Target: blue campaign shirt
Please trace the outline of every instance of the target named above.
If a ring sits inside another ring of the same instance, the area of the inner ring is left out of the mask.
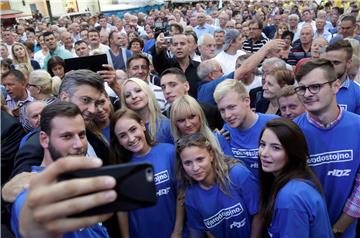
[[[134,156],[131,160],[131,162],[150,162],[154,168],[154,178],[157,194],[157,198],[158,200],[156,205],[151,207],[138,209],[130,212],[129,213],[130,237],[149,238],[157,237],[158,238],[166,238],[170,237],[175,224],[176,210],[176,195],[177,197],[175,174],[174,170],[176,154],[174,145],[161,143],[153,147],[147,155],[138,157]]]
[[[216,132],[213,132],[213,133],[216,137],[224,154],[228,156],[233,157],[233,154],[230,146],[228,142],[224,136]]]
[[[336,96],[337,104],[338,102],[339,106],[343,108],[344,110],[352,112],[360,115],[360,87],[359,83],[349,79],[348,79],[343,82]]]
[[[100,223],[99,223],[88,227],[80,229],[76,231],[66,233],[62,236],[65,238],[108,238],[109,236],[105,227]],[[28,190],[26,189],[25,189],[18,195],[12,207],[11,218],[11,226],[12,230],[14,233],[16,238],[21,238],[22,236],[20,235],[19,226],[20,213],[25,201],[28,194]],[[33,166],[31,171],[34,173],[38,173],[40,172],[45,168],[37,166]]]
[[[250,237],[251,232],[252,218],[258,211],[259,199],[259,193],[258,182],[254,175],[244,166],[240,164],[236,164],[229,172],[231,182],[228,195],[221,191],[216,182],[213,187],[208,190],[202,189],[198,183],[196,183],[185,190],[185,207],[189,226],[193,229],[203,231],[208,231],[216,237],[236,238],[241,237]]]
[[[171,125],[170,121],[167,117],[163,116],[161,116],[160,119],[157,120],[157,129],[156,136],[155,140],[160,143],[166,143],[173,144],[174,142],[174,140],[171,131]],[[149,125],[147,122],[146,125],[147,130]]]
[[[231,73],[223,76],[217,79],[213,80],[209,82],[203,82],[199,85],[198,90],[197,99],[199,102],[211,104],[211,105],[216,106],[216,103],[213,97],[213,94],[217,85],[223,81],[227,79],[233,79],[234,77],[234,72]]]
[[[236,128],[231,128],[228,124],[224,124],[224,129],[230,132],[230,145],[234,158],[238,159],[244,162],[247,167],[258,177],[258,154],[259,140],[260,134],[265,125],[267,121],[278,117],[277,115],[257,113],[258,117],[257,121],[250,128],[243,130]]]
[[[329,219],[325,201],[318,191],[315,189],[310,181],[294,179],[290,181],[278,192],[275,203],[272,221],[270,227],[268,228],[268,232],[271,238],[283,238],[287,237],[298,238],[304,238],[308,237],[319,238],[331,238],[333,237],[331,225]]]
[[[309,150],[310,157],[307,162],[310,167],[315,173],[320,181],[324,190],[328,210],[331,224],[334,224],[341,215],[346,202],[350,196],[352,191],[356,176],[360,171],[360,116],[351,112],[343,111],[343,113],[338,121],[329,128],[318,128],[315,124],[309,123],[306,112],[293,120],[297,123],[305,135]],[[345,231],[342,237],[355,237],[356,221]]]

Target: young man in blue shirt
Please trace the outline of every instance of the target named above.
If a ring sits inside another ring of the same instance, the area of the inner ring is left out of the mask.
[[[359,139],[360,131],[360,116],[344,110],[337,103],[336,96],[340,87],[340,81],[337,79],[334,67],[331,61],[324,59],[315,59],[305,63],[300,69],[296,76],[298,83],[296,91],[307,112],[301,115],[294,120],[304,132],[309,149],[309,153],[308,164],[312,169],[319,179],[323,188],[330,219],[335,237],[350,238],[355,237],[356,221],[358,217],[354,217],[353,213],[349,213],[346,207],[350,203],[360,206],[359,200],[353,199],[349,199],[354,191],[358,191],[359,184],[355,184],[355,180],[360,174],[360,143]]]
[[[345,40],[339,40],[333,44],[328,46],[325,53],[324,57],[332,62],[334,66],[337,78],[340,82],[340,88],[336,96],[338,103],[344,110],[352,112],[360,115],[360,86],[357,82],[350,79],[348,75],[348,72],[351,66],[351,62],[353,51],[352,47],[349,41]]]
[[[258,173],[258,146],[260,134],[266,122],[279,116],[252,112],[250,105],[250,96],[242,83],[234,79],[230,79],[222,82],[217,86],[214,92],[214,97],[221,115],[225,123],[223,129],[230,132],[230,146],[235,158],[243,161],[250,171],[252,171],[257,177]]]

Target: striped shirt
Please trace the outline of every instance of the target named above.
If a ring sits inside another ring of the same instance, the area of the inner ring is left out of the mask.
[[[245,51],[248,53],[254,53],[256,52],[267,43],[268,39],[262,36],[260,36],[260,37],[254,44],[252,40],[253,39],[249,39],[244,42],[243,49]]]

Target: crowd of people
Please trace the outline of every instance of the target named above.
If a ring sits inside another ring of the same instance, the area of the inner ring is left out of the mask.
[[[170,5],[145,13],[126,12],[123,17],[98,15],[72,18],[64,17],[52,23],[43,22],[40,12],[33,20],[21,21],[9,28],[2,28],[0,52],[1,62],[1,142],[2,236],[7,237],[185,237],[329,237],[354,238],[360,235],[357,225],[360,212],[360,1],[269,0],[253,1],[228,1]],[[114,201],[117,195],[114,189],[116,182],[112,176],[104,176],[58,181],[64,172],[110,165],[149,161],[153,165],[157,202],[154,206],[130,211],[82,217],[72,216],[94,207]],[[66,71],[66,59],[106,54],[107,63],[97,72],[87,69]]]

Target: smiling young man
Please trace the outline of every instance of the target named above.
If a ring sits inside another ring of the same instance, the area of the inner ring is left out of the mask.
[[[323,59],[315,59],[305,63],[300,69],[296,76],[298,83],[296,91],[307,112],[301,115],[294,120],[304,132],[309,149],[309,153],[308,164],[312,169],[319,179],[323,187],[331,224],[332,224],[335,237],[355,237],[356,219],[360,217],[358,207],[360,206],[359,202],[360,160],[360,143],[359,139],[360,131],[360,116],[343,110],[337,103],[336,96],[340,87],[340,83],[336,76],[333,64],[329,60]]]
[[[253,112],[250,107],[250,98],[247,91],[241,82],[233,79],[229,79],[222,82],[217,86],[214,92],[214,97],[221,115],[225,123],[223,128],[230,132],[230,146],[235,158],[243,161],[250,170],[257,176],[258,174],[258,143],[260,134],[266,122],[279,116],[274,115],[257,113]]]

